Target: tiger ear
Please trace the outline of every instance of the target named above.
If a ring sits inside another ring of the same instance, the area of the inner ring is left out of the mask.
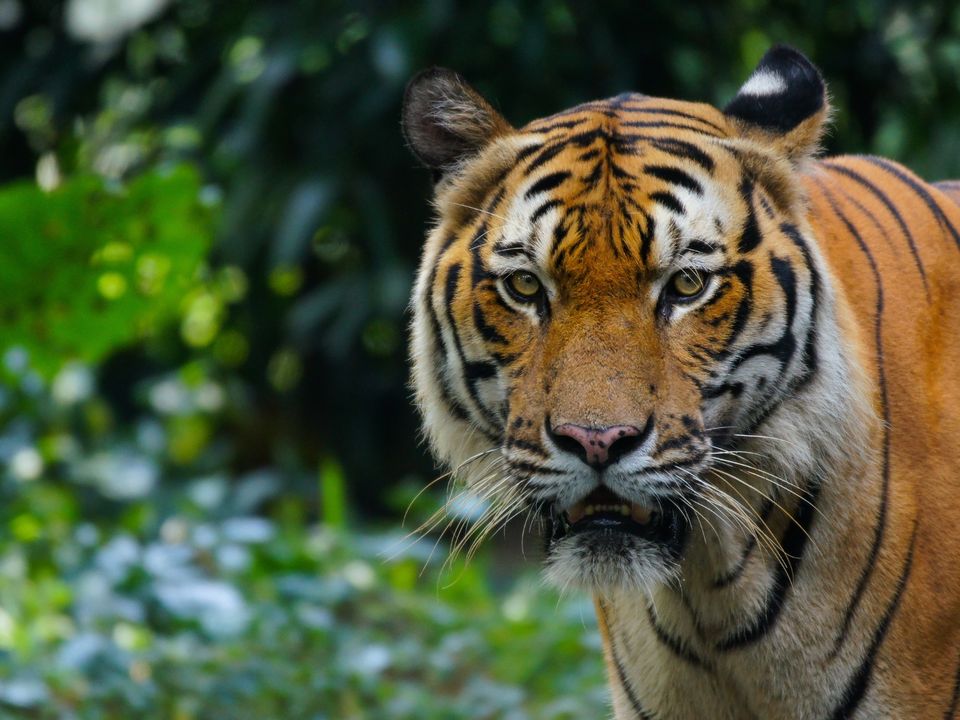
[[[402,112],[402,129],[407,142],[415,156],[439,177],[481,150],[493,139],[512,130],[511,126],[487,101],[455,72],[444,68],[430,68],[419,73],[408,84],[405,93]]]
[[[830,112],[826,87],[819,70],[799,51],[784,45],[776,45],[766,52],[755,69],[730,103],[724,108],[724,112],[744,137],[774,149],[796,163],[816,153]]]

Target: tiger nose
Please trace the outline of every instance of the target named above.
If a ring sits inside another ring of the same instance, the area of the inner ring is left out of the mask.
[[[642,429],[631,425],[618,425],[600,428],[588,427],[568,423],[552,428],[554,442],[563,449],[577,455],[589,465],[597,469],[602,469],[638,447],[643,441],[652,423],[648,423],[646,428]]]

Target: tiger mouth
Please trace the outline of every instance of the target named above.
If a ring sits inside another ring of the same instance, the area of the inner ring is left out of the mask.
[[[555,508],[553,526],[550,541],[556,542],[567,537],[583,536],[593,534],[602,537],[621,533],[659,544],[676,546],[680,544],[684,528],[684,518],[668,504],[658,505],[656,508],[620,497],[607,487],[601,486],[579,501],[566,508]]]

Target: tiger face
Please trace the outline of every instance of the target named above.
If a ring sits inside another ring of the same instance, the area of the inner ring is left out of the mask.
[[[733,522],[724,511],[741,503],[754,508],[762,494],[734,484],[717,469],[717,459],[755,429],[809,378],[817,364],[816,327],[823,293],[792,173],[816,144],[826,110],[822,81],[804,65],[785,78],[783,58],[773,58],[778,74],[761,65],[725,112],[699,104],[628,94],[579,106],[515,130],[457,76],[449,71],[430,70],[411,81],[404,106],[404,129],[414,153],[437,174],[437,224],[429,236],[414,295],[412,346],[414,384],[434,452],[491,501],[496,522],[530,510],[547,520],[547,572],[554,583],[594,588],[648,588],[677,574],[695,517]],[[756,108],[780,99],[790,86],[792,116],[771,127]]]

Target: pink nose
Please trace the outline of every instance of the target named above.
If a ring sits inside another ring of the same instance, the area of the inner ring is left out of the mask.
[[[553,428],[554,439],[560,447],[579,456],[588,464],[598,469],[606,466],[637,447],[642,439],[640,434],[647,434],[639,428],[629,425],[619,425],[601,428],[586,427],[568,423]]]

